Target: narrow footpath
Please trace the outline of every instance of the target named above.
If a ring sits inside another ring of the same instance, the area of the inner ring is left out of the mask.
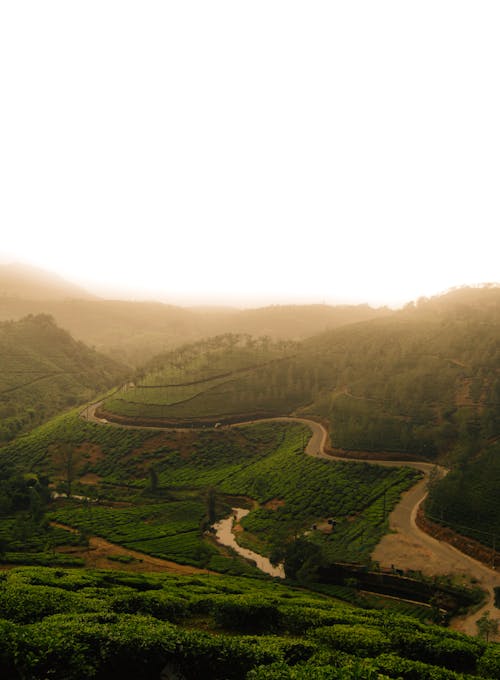
[[[86,567],[91,568],[114,568],[126,571],[142,572],[146,571],[179,574],[205,574],[209,573],[219,575],[218,573],[188,565],[181,564],[153,556],[115,544],[101,537],[93,535],[88,538],[88,545],[77,548],[71,548],[71,554],[84,560]],[[56,522],[50,522],[51,526],[57,527],[72,533],[80,533],[74,527]],[[113,561],[117,557],[132,558],[130,562]]]

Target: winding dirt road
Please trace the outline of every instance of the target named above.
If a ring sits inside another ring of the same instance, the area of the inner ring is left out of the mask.
[[[287,418],[282,420],[299,421],[310,427],[313,433],[306,448],[306,453],[312,456],[328,460],[364,462],[390,467],[408,466],[419,470],[424,473],[424,477],[405,493],[389,517],[389,524],[391,532],[383,537],[372,554],[372,559],[384,567],[396,566],[401,569],[411,569],[429,576],[452,574],[461,576],[465,579],[474,581],[489,594],[486,603],[477,611],[464,617],[457,617],[450,623],[453,628],[471,635],[477,635],[476,621],[487,611],[495,618],[495,604],[494,587],[500,587],[500,574],[445,542],[441,542],[430,536],[417,526],[416,519],[419,508],[427,496],[427,487],[431,471],[443,477],[448,472],[445,468],[429,463],[414,461],[384,461],[353,459],[348,459],[328,454],[325,450],[328,434],[323,425],[314,421],[298,418]],[[496,635],[492,640],[500,640],[500,635]]]
[[[310,428],[312,435],[304,451],[310,456],[331,461],[363,462],[390,467],[408,466],[423,472],[423,478],[409,490],[403,494],[400,501],[388,518],[391,532],[382,538],[372,555],[372,559],[379,562],[381,566],[415,570],[429,576],[453,574],[475,582],[489,594],[486,602],[477,612],[452,620],[451,627],[471,635],[477,634],[476,622],[486,610],[495,618],[494,587],[500,587],[500,576],[497,572],[446,543],[437,540],[427,534],[416,525],[417,511],[427,495],[427,486],[431,472],[443,476],[448,470],[433,464],[419,461],[389,461],[369,459],[350,459],[333,455],[326,452],[328,433],[325,427],[320,423],[304,418],[290,416],[261,420],[256,422],[276,421],[301,423]],[[95,413],[101,402],[86,407],[80,415],[87,420],[107,425],[137,429],[169,430],[173,428],[145,427],[119,424],[97,418]],[[230,427],[244,426],[249,423],[238,423]],[[500,640],[500,634],[493,639]]]

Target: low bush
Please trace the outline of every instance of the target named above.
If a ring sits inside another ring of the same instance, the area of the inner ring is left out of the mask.
[[[484,651],[485,645],[478,640],[456,635],[450,632],[443,633],[442,629],[430,630],[433,632],[410,631],[402,629],[393,629],[389,634],[395,650],[404,657],[422,661],[426,663],[438,665],[453,670],[464,672],[475,672],[477,662]]]
[[[87,600],[83,601],[80,597],[70,592],[44,586],[36,586],[11,584],[7,582],[0,584],[0,608],[3,618],[19,623],[30,623],[40,620],[44,617],[59,613],[68,613],[78,611],[87,611],[100,607],[98,602],[91,603]]]
[[[57,615],[25,628],[19,640],[19,666],[23,677],[32,680],[51,678],[62,680],[105,679],[158,677],[167,660],[173,655],[178,645],[179,631],[167,623],[159,622],[149,617],[106,614],[84,614],[69,616]]]
[[[214,618],[217,624],[227,629],[231,629],[242,632],[266,632],[276,630],[279,625],[280,617],[278,608],[276,602],[264,598],[260,599],[244,595],[222,598],[216,601],[213,613]]]
[[[489,645],[484,654],[478,662],[478,672],[483,676],[496,679],[500,678],[500,645]]]
[[[416,660],[405,659],[393,654],[383,654],[374,660],[374,665],[380,672],[385,673],[390,677],[401,678],[401,680],[463,680],[463,675],[455,671],[429,664]]]
[[[119,595],[113,599],[110,605],[110,609],[115,612],[131,614],[139,614],[150,615],[160,620],[169,621],[177,621],[187,616],[190,612],[188,602],[184,599],[170,595],[161,591],[149,591],[147,592],[135,592]]]
[[[17,649],[18,627],[10,621],[4,619],[0,619],[0,667],[3,677],[13,679],[18,677],[15,667],[15,659],[17,655]]]
[[[377,613],[372,611],[368,612],[357,609],[344,607],[340,605],[334,608],[330,608],[323,609],[317,606],[309,606],[305,604],[280,605],[280,616],[281,626],[283,629],[293,633],[300,634],[305,632],[313,627],[317,628],[320,626],[330,626],[334,624],[358,624],[369,621],[372,622],[376,619]]]
[[[321,627],[312,631],[311,635],[313,639],[317,639],[337,650],[343,651],[356,656],[365,657],[376,656],[391,649],[391,644],[390,640],[383,632],[376,628],[372,628],[366,625],[351,625],[337,624],[337,625]]]
[[[371,660],[367,659],[365,660],[350,660],[341,666],[308,664],[291,667],[283,662],[279,662],[266,666],[261,666],[250,671],[246,676],[246,680],[389,680],[388,676],[378,673],[372,665]]]

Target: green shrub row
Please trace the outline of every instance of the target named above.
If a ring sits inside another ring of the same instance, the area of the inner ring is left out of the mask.
[[[238,680],[328,678],[367,680],[386,678],[409,680],[460,680],[464,678],[499,678],[500,647],[436,626],[428,626],[413,618],[352,607],[321,595],[267,581],[204,575],[190,577],[125,573],[100,570],[90,571],[31,567],[0,573],[0,664],[5,677],[13,680],[131,678],[157,678],[165,667],[186,679]]]

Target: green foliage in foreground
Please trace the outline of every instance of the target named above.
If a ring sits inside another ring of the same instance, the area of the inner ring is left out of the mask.
[[[461,680],[477,678],[498,678],[500,660],[497,646],[434,626],[427,626],[409,617],[357,609],[318,594],[267,581],[227,577],[201,576],[134,575],[117,572],[26,568],[0,573],[0,665],[4,676],[14,680],[72,680],[158,678],[164,668],[171,676],[191,680],[281,680],[294,679],[383,680],[387,678],[407,680]]]

